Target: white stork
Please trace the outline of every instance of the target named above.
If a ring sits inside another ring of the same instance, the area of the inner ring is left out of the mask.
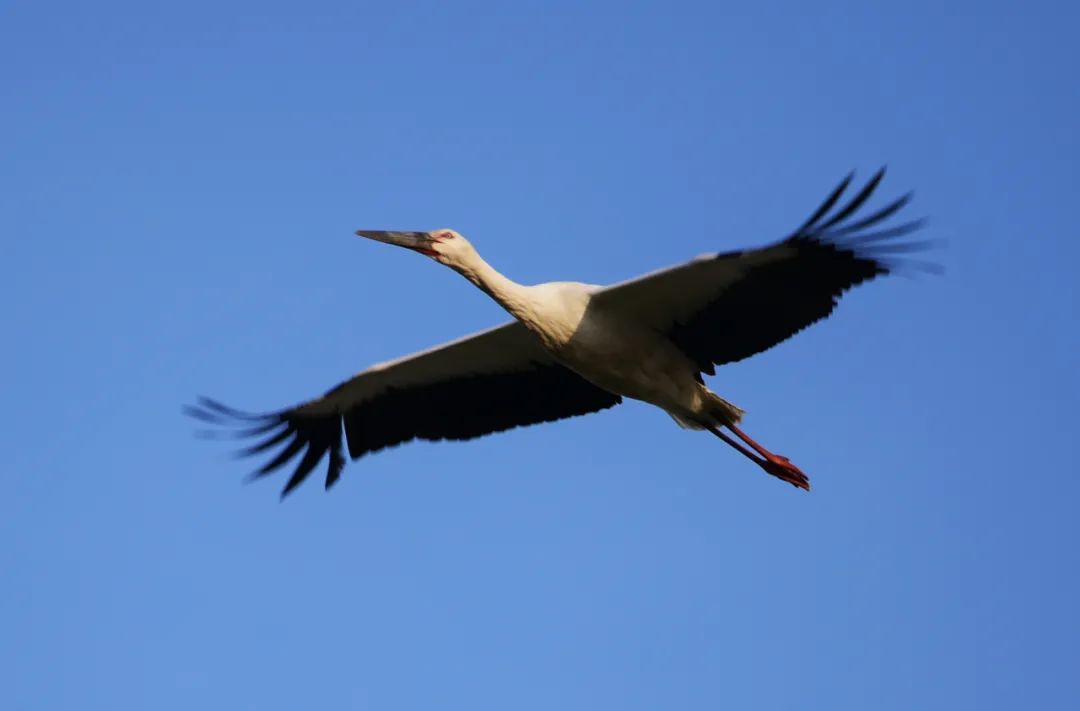
[[[187,413],[213,425],[231,427],[230,435],[259,440],[240,453],[251,456],[282,445],[281,451],[252,476],[261,477],[300,457],[282,492],[282,498],[302,482],[328,453],[326,489],[337,481],[344,466],[343,435],[352,459],[412,440],[465,440],[520,426],[561,419],[606,409],[628,397],[657,405],[684,427],[710,431],[777,478],[808,491],[808,477],[785,457],[769,452],[738,428],[744,412],[706,388],[701,373],[714,375],[714,365],[736,362],[774,346],[831,313],[844,290],[897,268],[893,256],[922,247],[920,242],[894,241],[922,226],[922,219],[884,228],[881,224],[911,200],[910,192],[873,213],[852,219],[883,178],[883,168],[843,207],[830,214],[853,177],[843,180],[806,222],[785,239],[764,248],[710,255],[605,288],[571,281],[522,286],[492,268],[463,236],[449,228],[426,232],[357,230],[359,236],[411,249],[453,269],[484,291],[516,320],[400,359],[374,365],[312,400],[272,414],[248,414],[203,397]]]

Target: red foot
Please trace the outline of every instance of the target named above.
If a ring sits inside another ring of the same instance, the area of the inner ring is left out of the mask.
[[[770,474],[779,478],[789,483],[798,488],[808,491],[810,490],[809,478],[797,467],[786,458],[780,455],[770,454],[765,461],[759,462],[763,469]]]

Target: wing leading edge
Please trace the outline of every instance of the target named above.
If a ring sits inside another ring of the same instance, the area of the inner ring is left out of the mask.
[[[287,410],[265,414],[244,413],[205,397],[185,409],[186,413],[239,439],[253,439],[255,443],[237,452],[241,456],[251,456],[281,448],[276,455],[251,476],[264,477],[300,457],[282,492],[283,498],[307,478],[323,458],[329,455],[325,484],[327,490],[338,480],[345,465],[345,442],[352,459],[412,440],[465,440],[508,429],[595,412],[619,404],[621,398],[595,386],[552,360],[533,335],[516,321],[412,356],[369,368],[317,398]]]
[[[864,216],[857,214],[884,177],[884,167],[845,206],[833,211],[854,177],[849,174],[800,227],[780,242],[763,248],[712,255],[609,287],[597,294],[597,302],[631,313],[670,338],[704,373],[715,374],[714,366],[738,361],[773,347],[831,313],[844,291],[905,264],[919,264],[898,260],[897,256],[925,248],[927,243],[901,239],[923,226],[925,220],[913,220],[889,227],[882,224],[911,201],[911,192]]]

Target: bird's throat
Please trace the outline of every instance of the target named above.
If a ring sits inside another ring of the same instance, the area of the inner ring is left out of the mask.
[[[534,310],[530,291],[530,287],[520,284],[504,276],[478,256],[466,265],[455,268],[459,273],[486,293],[512,315],[528,325]]]

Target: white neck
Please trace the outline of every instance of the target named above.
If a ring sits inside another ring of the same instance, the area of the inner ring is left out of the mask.
[[[534,305],[530,287],[519,284],[501,274],[478,255],[474,255],[464,266],[453,265],[454,269],[490,296],[505,309],[519,320],[529,324],[534,313]]]

